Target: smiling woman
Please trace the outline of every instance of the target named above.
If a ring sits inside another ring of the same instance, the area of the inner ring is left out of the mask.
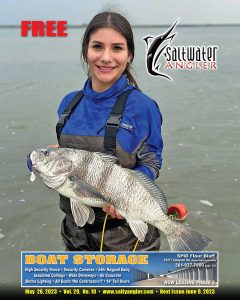
[[[120,165],[138,172],[144,173],[149,179],[153,180],[157,178],[161,167],[162,159],[161,155],[163,146],[161,134],[161,126],[162,120],[160,111],[155,101],[140,91],[135,80],[130,71],[131,65],[134,58],[134,43],[132,30],[130,24],[122,15],[112,12],[104,12],[95,16],[90,22],[85,31],[82,42],[82,61],[87,64],[88,78],[82,91],[73,92],[65,96],[60,105],[58,111],[60,120],[57,125],[57,134],[60,147],[86,150],[92,152],[103,152],[117,157]],[[96,251],[100,249],[102,230],[105,216],[104,212],[108,213],[109,217],[106,225],[103,248],[106,251],[133,250],[136,240],[127,222],[107,199],[103,208],[93,207],[96,218],[94,224],[87,224],[80,228],[75,222],[71,210],[74,200],[60,195],[60,206],[66,215],[63,221],[61,233],[65,244],[68,250]],[[138,250],[160,250],[160,236],[158,230],[149,224],[145,241],[138,244]],[[101,178],[95,178],[103,184],[107,184],[107,173]],[[95,172],[94,165],[89,172]],[[144,209],[140,205],[139,210]]]

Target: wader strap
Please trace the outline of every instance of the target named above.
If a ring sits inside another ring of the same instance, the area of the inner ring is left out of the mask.
[[[110,155],[115,155],[116,151],[116,136],[118,131],[125,106],[128,96],[133,90],[129,90],[125,92],[118,96],[118,97],[113,108],[107,121],[106,126],[104,140],[104,145],[105,153],[112,154]],[[56,126],[56,130],[58,142],[59,142],[62,130],[70,116],[74,110],[80,102],[84,95],[82,91],[78,92],[72,100],[61,115],[59,120]]]
[[[63,128],[65,125],[70,116],[74,110],[80,102],[84,95],[82,91],[80,91],[75,95],[73,99],[67,106],[64,111],[61,115],[59,120],[56,126],[56,130],[58,142],[59,142],[61,133]]]
[[[104,145],[105,153],[112,155],[115,155],[116,151],[116,138],[125,106],[128,96],[132,91],[133,90],[126,90],[128,91],[124,92],[120,95],[118,97],[113,108],[107,121],[106,126],[104,140]]]

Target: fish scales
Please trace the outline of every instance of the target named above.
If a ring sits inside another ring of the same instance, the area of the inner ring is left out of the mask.
[[[125,217],[129,217],[131,219],[136,219],[140,218],[144,221],[163,230],[171,234],[176,231],[180,236],[180,232],[178,226],[169,226],[171,222],[166,216],[158,204],[150,194],[136,179],[136,178],[130,175],[128,170],[123,168],[120,173],[119,166],[104,162],[96,155],[92,160],[92,162],[88,156],[88,160],[84,160],[84,163],[90,163],[87,167],[87,175],[83,175],[83,179],[89,184],[93,186],[112,204],[113,204],[117,211]],[[139,204],[138,199],[142,198],[142,205],[138,210]],[[99,176],[96,175],[96,170],[98,170]],[[96,181],[96,176],[99,180],[101,177],[101,180]],[[90,168],[92,172],[88,172]]]
[[[144,221],[148,220],[159,211],[163,217],[163,212],[159,209],[159,205],[153,199],[150,194],[134,177],[130,175],[128,170],[124,169],[120,172],[118,165],[114,165],[110,163],[103,162],[99,157],[95,156],[91,163],[87,167],[87,174],[84,179],[85,179],[87,183],[93,186],[107,199],[113,204],[118,211],[123,213],[125,217],[127,215],[131,218],[138,218],[142,217]],[[137,200],[141,197],[144,202],[140,210],[137,209],[139,205],[139,201]],[[156,221],[160,219],[158,213],[156,216]],[[96,176],[96,169],[101,176]],[[96,180],[96,177],[103,179],[101,180]],[[149,209],[145,210],[147,206]]]
[[[32,152],[28,157],[31,161],[27,164],[32,166],[32,171],[38,175],[48,187],[69,198],[74,219],[78,226],[83,226],[87,223],[93,223],[95,216],[91,206],[102,207],[107,202],[112,203],[116,209],[127,221],[133,232],[140,241],[144,241],[148,229],[147,224],[151,224],[166,234],[171,250],[176,251],[200,251],[207,247],[211,241],[207,236],[188,226],[176,222],[167,216],[167,203],[164,195],[160,188],[142,173],[124,168],[116,164],[117,158],[105,154],[80,150],[65,148],[59,148],[57,149],[39,149]]]
[[[88,161],[86,164],[86,172],[85,179],[83,176],[83,180],[86,179],[89,183],[91,185],[96,184],[94,185],[100,186],[103,180],[105,180],[105,171],[103,163],[102,164],[100,160],[92,159],[90,155],[88,155]],[[95,171],[98,170],[98,172]],[[81,169],[80,167],[79,169]]]
[[[161,227],[164,226],[168,219],[162,211],[158,204],[146,189],[139,183],[135,177],[130,175],[128,169],[123,169],[120,173],[119,166],[104,162],[99,157],[95,155],[92,161],[89,156],[84,161],[86,168],[86,173],[78,172],[80,179],[85,180],[90,185],[97,189],[111,204],[113,204],[117,211],[125,217],[127,216],[132,219],[141,218],[145,221],[150,220],[154,217],[156,218],[149,223],[153,225],[159,222],[159,218],[166,218],[166,222],[162,222]],[[143,206],[142,204],[138,210],[139,204],[138,199],[143,198]]]

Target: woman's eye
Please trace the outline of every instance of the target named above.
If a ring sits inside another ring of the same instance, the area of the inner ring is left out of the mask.
[[[122,50],[122,47],[120,46],[114,46],[114,50],[118,51]]]
[[[99,44],[94,44],[92,47],[95,49],[101,49],[103,47]]]

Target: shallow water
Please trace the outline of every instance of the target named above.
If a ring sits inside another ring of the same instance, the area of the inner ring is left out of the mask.
[[[163,32],[164,28],[143,28],[135,29],[136,54],[134,67],[140,88],[158,102],[163,115],[164,161],[160,177],[157,181],[167,196],[169,203],[184,202],[191,212],[202,212],[197,215],[191,214],[187,221],[190,225],[207,234],[213,241],[208,250],[218,250],[220,254],[220,286],[236,286],[239,281],[239,190],[240,171],[239,146],[239,98],[240,94],[238,60],[240,48],[239,27],[195,27],[177,29],[178,34],[175,43],[179,45],[218,45],[218,71],[172,71],[173,82],[162,79],[150,77],[145,70],[145,44],[141,39],[148,34],[154,35]],[[70,91],[81,89],[86,77],[79,60],[80,39],[82,35],[82,29],[70,29],[68,38],[21,38],[18,29],[0,29],[1,48],[0,71],[0,134],[1,138],[0,151],[0,263],[1,266],[0,281],[1,286],[20,286],[20,250],[63,250],[60,233],[60,225],[63,215],[58,206],[58,194],[44,187],[38,180],[31,184],[26,166],[26,155],[32,150],[49,144],[56,143],[55,126],[57,119],[56,109],[63,96]],[[208,200],[213,206],[206,205],[199,200]],[[167,250],[165,243],[162,250]]]

